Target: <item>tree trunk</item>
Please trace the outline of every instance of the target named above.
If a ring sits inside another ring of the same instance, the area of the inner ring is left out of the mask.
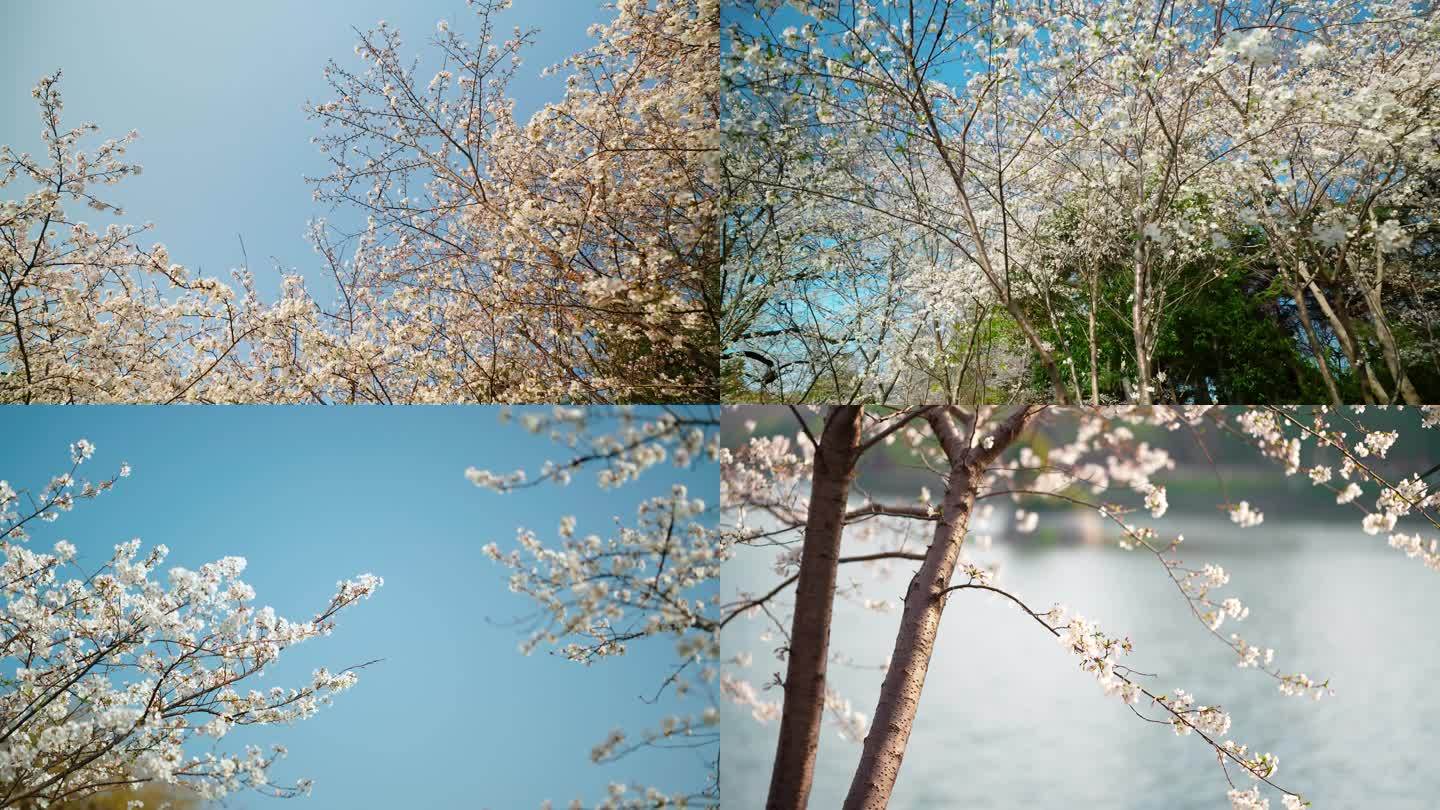
[[[1395,399],[1388,391],[1378,377],[1368,354],[1369,348],[1362,340],[1353,326],[1348,312],[1343,307],[1332,311],[1342,327],[1344,340],[1351,346],[1352,352],[1357,359],[1357,368],[1361,371],[1375,404],[1389,404]]]
[[[1342,350],[1357,376],[1366,404],[1384,404],[1389,402],[1390,398],[1370,367],[1364,353],[1364,349],[1352,335],[1342,311],[1332,307],[1320,286],[1302,263],[1299,267],[1302,277],[1335,334]]]
[[[1384,310],[1382,292],[1385,275],[1384,253],[1377,241],[1374,251],[1375,270],[1373,284],[1362,277],[1356,277],[1382,349],[1382,356],[1396,386],[1397,396],[1408,405],[1416,406],[1423,404],[1408,376]],[[1372,230],[1379,228],[1372,208],[1370,222]]]
[[[991,448],[970,450],[967,437],[961,435],[948,411],[935,410],[926,415],[949,460],[950,468],[941,514],[924,561],[908,586],[901,621],[872,724],[863,746],[861,759],[844,804],[844,810],[884,810],[887,806],[900,769],[917,710],[940,621],[947,599],[945,592],[956,567],[973,506],[979,477],[985,466],[1014,441],[1035,411],[1027,407],[1017,411],[994,433]]]
[[[1062,405],[1071,405],[1069,392],[1065,385],[1058,365],[1051,351],[1030,323],[1027,317],[1010,295],[1009,290],[1004,290],[1004,296],[1006,308],[1038,356],[1041,364],[1045,370],[1050,381],[1057,400],[1055,404]]]
[[[1092,267],[1090,282],[1090,304],[1088,316],[1088,336],[1089,346],[1091,405],[1100,406],[1100,398],[1098,380],[1098,346],[1096,338],[1096,329],[1097,311],[1099,298],[1098,291],[1098,281],[1099,271],[1097,267]]]
[[[1147,297],[1147,278],[1144,242],[1145,238],[1144,223],[1137,220],[1137,240],[1133,249],[1133,263],[1132,328],[1137,367],[1138,385],[1137,389],[1138,405],[1149,405],[1152,401],[1150,386],[1151,376],[1145,318],[1144,303]]]
[[[828,411],[815,455],[811,491],[805,527],[790,638],[780,730],[766,810],[804,810],[808,802],[825,703],[829,637],[845,513],[859,453],[862,406],[834,406]]]
[[[1292,294],[1295,298],[1298,314],[1313,355],[1316,361],[1332,405],[1339,407],[1343,404],[1341,395],[1328,365],[1328,352],[1319,339],[1310,317],[1308,305],[1305,300],[1305,289],[1293,280],[1290,285]]]
[[[907,588],[904,611],[872,726],[865,740],[861,760],[844,805],[845,810],[883,810],[887,805],[901,765],[914,720],[946,599],[941,593],[949,586],[969,520],[974,494],[968,473],[954,470],[943,503],[943,519],[937,523],[927,557]]]
[[[1383,311],[1383,304],[1378,287],[1372,287],[1361,280],[1359,285],[1376,332],[1376,337],[1382,348],[1382,356],[1395,383],[1398,396],[1408,405],[1422,405],[1421,399],[1410,380],[1406,371],[1392,332]]]

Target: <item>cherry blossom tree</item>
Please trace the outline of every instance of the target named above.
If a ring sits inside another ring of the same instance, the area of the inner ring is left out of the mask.
[[[1278,266],[1308,330],[1308,305],[1333,312],[1321,337],[1293,329],[1296,342],[1305,343],[1336,404],[1345,399],[1322,352],[1333,334],[1370,402],[1419,402],[1392,319],[1402,288],[1434,284],[1391,258],[1431,221],[1435,145],[1434,10],[1400,3],[1225,3],[1117,0],[1064,7],[1042,2],[964,3],[953,0],[818,3],[738,2],[726,30],[726,157],[756,190],[749,197],[785,201],[780,213],[833,224],[816,229],[822,241],[855,220],[932,243],[939,260],[912,262],[880,299],[852,309],[871,321],[855,331],[870,353],[893,359],[864,368],[863,401],[905,404],[941,399],[957,389],[939,385],[929,397],[883,399],[886,372],[897,363],[970,369],[947,341],[916,341],[909,336],[948,328],[961,336],[988,311],[1001,312],[1048,390],[1027,399],[1077,402],[1089,375],[1090,400],[1098,405],[1097,340],[1128,342],[1127,398],[1146,405],[1168,387],[1155,359],[1163,337],[1194,300],[1228,277],[1256,277],[1258,293]],[[831,270],[821,258],[798,255],[788,284],[770,281],[776,291],[800,285],[820,299],[801,302],[823,322],[836,297],[812,280]],[[1061,304],[1084,320],[1108,313],[1124,325],[1124,336],[1061,330],[1053,307]],[[730,334],[731,353],[770,354],[779,327]],[[786,272],[777,262],[751,269],[745,252],[727,277]],[[865,278],[864,269],[841,268],[842,278]],[[1089,352],[1065,344],[1087,339]]]
[[[808,799],[822,714],[863,748],[845,808],[885,808],[900,772],[941,620],[954,594],[980,591],[1011,603],[1057,640],[1101,689],[1137,715],[1211,748],[1229,786],[1228,798],[1236,808],[1267,808],[1273,790],[1287,809],[1305,806],[1302,789],[1277,777],[1278,757],[1254,750],[1233,736],[1231,715],[1182,688],[1163,692],[1150,685],[1145,667],[1131,667],[1131,641],[1061,605],[1043,606],[1005,587],[984,557],[991,541],[976,525],[1008,499],[1017,531],[1034,532],[1045,501],[1090,511],[1115,528],[1120,548],[1154,559],[1157,575],[1168,578],[1198,625],[1197,632],[1228,649],[1237,666],[1269,679],[1283,696],[1330,696],[1330,681],[1281,667],[1277,651],[1228,629],[1250,614],[1242,599],[1224,590],[1230,575],[1220,567],[1183,558],[1183,536],[1164,536],[1146,523],[1170,508],[1164,478],[1177,464],[1168,449],[1137,437],[1137,428],[1205,443],[1207,433],[1237,437],[1281,476],[1303,476],[1351,513],[1364,535],[1387,537],[1390,548],[1440,572],[1440,498],[1425,479],[1436,470],[1396,470],[1385,459],[1403,431],[1368,427],[1363,409],[1292,408],[1127,407],[1077,410],[1040,406],[962,408],[936,405],[897,410],[838,405],[827,410],[818,431],[816,415],[796,410],[797,435],[749,436],[760,408],[734,408],[726,414],[726,446],[722,453],[722,530],[737,554],[770,554],[777,577],[773,588],[724,594],[719,623],[741,633],[754,619],[778,639],[783,701],[769,701],[743,671],[752,663],[735,656],[724,659],[721,680],[723,694],[762,722],[779,719],[780,733],[768,808],[801,808]],[[836,590],[836,569],[855,564],[912,570],[873,716],[858,711],[826,683],[831,606],[836,598],[853,599],[880,611],[895,607],[859,589]],[[935,476],[939,499],[926,488],[910,503],[876,498],[855,482],[855,470],[862,456],[886,445]],[[1227,495],[1221,507],[1239,529],[1253,528],[1265,520],[1261,505]],[[1406,431],[1440,428],[1440,408],[1401,410]]]
[[[45,155],[37,157],[0,146],[0,185],[10,185],[22,177],[35,187],[21,199],[0,205],[0,267],[4,316],[0,334],[0,402],[169,402],[185,400],[266,398],[267,389],[252,385],[245,347],[278,337],[283,340],[297,311],[309,305],[290,296],[273,306],[261,305],[247,273],[237,273],[234,287],[212,278],[195,278],[158,243],[147,247],[139,241],[151,226],[110,225],[99,233],[65,209],[78,204],[114,217],[124,213],[102,197],[105,187],[140,173],[140,167],[123,159],[137,133],[105,141],[92,151],[81,149],[81,140],[99,129],[93,123],[67,128],[61,121],[63,106],[58,72],[39,81],[32,94],[39,104]]]
[[[1317,356],[1324,350],[1306,303],[1312,301],[1348,362],[1361,377],[1364,401],[1421,403],[1392,327],[1393,296],[1385,296],[1385,287],[1433,284],[1397,257],[1433,219],[1436,137],[1431,124],[1437,116],[1434,49],[1424,44],[1427,31],[1433,37],[1434,17],[1411,17],[1406,7],[1380,4],[1371,12],[1389,24],[1368,29],[1339,24],[1325,25],[1296,53],[1285,54],[1290,65],[1275,66],[1281,55],[1266,39],[1255,70],[1273,76],[1285,69],[1286,104],[1302,106],[1309,120],[1302,126],[1280,128],[1265,123],[1275,105],[1244,105],[1239,98],[1229,100],[1246,132],[1270,131],[1257,145],[1247,181],[1254,196],[1242,216],[1265,235],[1306,322],[1305,338]],[[1332,401],[1339,402],[1334,379],[1321,364]],[[1350,79],[1363,69],[1367,78],[1357,88]]]
[[[319,668],[309,681],[290,688],[260,685],[261,674],[289,647],[331,633],[342,611],[373,593],[383,582],[369,573],[339,583],[329,602],[309,619],[292,621],[254,603],[255,591],[240,578],[246,564],[242,557],[228,557],[193,570],[171,567],[162,581],[157,572],[169,551],[162,545],[143,552],[138,539],[118,544],[105,563],[84,567],[74,543],[60,539],[48,553],[30,550],[33,528],[54,521],[81,501],[107,494],[131,470],[123,463],[115,476],[94,482],[75,478],[95,448],[82,438],[71,446],[71,467],[38,490],[19,490],[0,480],[0,549],[4,555],[3,648],[8,667],[0,686],[0,807],[44,807],[127,788],[174,785],[199,798],[217,799],[248,787],[267,795],[288,796],[307,793],[311,783],[278,784],[266,772],[286,752],[282,746],[225,752],[219,742],[232,728],[293,723],[309,717],[355,683],[362,664],[335,671]]]
[[[403,56],[400,34],[386,24],[362,35],[356,51],[366,68],[355,72],[333,61],[326,72],[336,98],[310,107],[326,133],[318,140],[334,168],[317,182],[317,197],[354,207],[370,219],[344,272],[345,308],[337,317],[354,338],[346,345],[316,347],[357,372],[380,367],[406,387],[421,386],[450,399],[460,389],[486,401],[567,400],[705,401],[714,398],[716,304],[705,280],[716,264],[713,152],[717,97],[717,0],[620,1],[613,20],[592,30],[599,43],[558,67],[568,75],[565,97],[519,122],[507,87],[536,31],[519,29],[502,41],[495,18],[509,0],[474,0],[479,32],[466,37],[442,21],[432,43],[439,61],[435,74],[421,77],[417,63]]]
[[[333,61],[325,71],[335,97],[309,106],[333,171],[315,180],[316,197],[362,214],[358,235],[317,221],[311,229],[323,271],[335,280],[335,304],[319,304],[298,273],[283,273],[277,301],[261,302],[247,266],[228,280],[193,276],[161,246],[140,243],[150,226],[111,225],[99,233],[74,216],[80,204],[117,218],[124,212],[100,196],[105,187],[141,171],[123,158],[135,132],[85,151],[80,142],[98,127],[62,125],[58,72],[36,86],[46,151],[41,157],[0,149],[0,186],[25,181],[33,188],[0,209],[0,402],[700,402],[717,400],[719,296],[712,282],[718,265],[716,136],[718,53],[716,0],[623,1],[591,32],[596,44],[552,69],[566,77],[563,96],[522,121],[507,88],[537,32],[498,33],[502,0],[474,0],[474,29],[463,34],[442,21],[424,58],[403,53],[399,33],[386,24],[359,36],[357,69]]]
[[[656,689],[649,702],[668,701],[677,708],[656,727],[635,731],[616,728],[590,751],[593,763],[612,763],[645,748],[700,752],[712,763],[707,783],[676,792],[639,784],[613,783],[608,795],[594,806],[606,810],[699,806],[719,807],[719,760],[718,697],[713,688],[719,654],[715,600],[720,567],[728,552],[714,528],[714,503],[677,482],[664,494],[638,499],[633,523],[618,523],[609,537],[583,531],[574,516],[561,515],[553,542],[532,528],[520,527],[512,546],[489,542],[483,553],[510,572],[510,588],[536,603],[521,648],[525,654],[547,648],[573,662],[590,665],[625,654],[631,645],[671,644],[674,664],[656,675]],[[616,409],[559,407],[549,410],[502,411],[501,418],[556,443],[562,454],[533,471],[468,469],[465,476],[478,487],[502,494],[535,486],[566,487],[577,477],[591,474],[602,490],[618,490],[672,470],[701,470],[718,461],[719,416],[712,407]],[[576,799],[570,807],[589,806]]]

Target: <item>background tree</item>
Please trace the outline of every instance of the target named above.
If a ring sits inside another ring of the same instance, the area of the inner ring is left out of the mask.
[[[148,784],[134,788],[102,792],[86,798],[66,802],[58,806],[62,810],[199,810],[200,802],[192,794],[177,787]],[[142,806],[133,803],[142,802]]]

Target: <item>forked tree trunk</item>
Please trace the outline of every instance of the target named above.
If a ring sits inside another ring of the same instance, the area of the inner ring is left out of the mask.
[[[1396,387],[1397,396],[1407,405],[1417,406],[1423,403],[1409,378],[1385,312],[1381,293],[1385,277],[1385,262],[1384,253],[1377,240],[1374,250],[1375,271],[1373,283],[1360,276],[1357,280],[1382,349],[1382,355]],[[1372,208],[1370,223],[1372,230],[1379,228]]]
[[[861,759],[844,804],[844,810],[885,810],[894,788],[910,736],[946,600],[946,593],[957,564],[983,469],[1019,435],[1034,412],[1029,407],[1016,411],[994,435],[991,447],[970,449],[967,437],[961,435],[948,411],[938,409],[926,415],[951,464],[940,519],[936,524],[931,545],[920,568],[910,582],[890,664],[883,681],[875,715],[864,742]]]
[[[804,810],[808,802],[825,702],[829,636],[845,512],[859,452],[863,407],[851,405],[829,408],[815,454],[811,490],[801,554],[784,687],[784,699],[777,747],[766,810]]]

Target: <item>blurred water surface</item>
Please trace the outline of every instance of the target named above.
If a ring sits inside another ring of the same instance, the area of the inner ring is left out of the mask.
[[[1440,574],[1426,569],[1348,522],[1266,524],[1243,533],[1208,516],[1170,516],[1159,529],[1184,528],[1186,563],[1219,563],[1232,574],[1226,592],[1251,606],[1250,618],[1222,629],[1276,650],[1281,670],[1331,678],[1337,695],[1320,701],[1279,695],[1273,680],[1255,670],[1237,670],[1232,653],[1199,626],[1153,556],[1102,545],[1031,547],[1003,544],[977,558],[1000,563],[1000,584],[1041,611],[1060,601],[1112,633],[1128,635],[1136,646],[1128,664],[1158,677],[1143,680],[1156,693],[1181,688],[1232,713],[1231,738],[1280,757],[1276,783],[1301,793],[1318,808],[1432,808],[1440,806],[1440,770],[1433,765],[1440,736],[1440,647],[1434,627],[1440,614]],[[1136,718],[1118,699],[1105,697],[1094,680],[1034,621],[995,595],[960,591],[950,600],[891,808],[898,810],[941,808],[1222,808],[1228,784],[1207,745]],[[831,684],[865,713],[872,716],[884,661],[892,648],[899,610],[879,615],[850,598],[837,603],[831,651],[854,662],[831,666]],[[726,808],[763,808],[777,726],[760,726],[743,707],[723,707],[722,793]],[[810,808],[837,808],[843,800],[861,750],[826,724]],[[755,661],[747,675],[759,686],[778,668],[771,653],[778,640],[761,640],[757,621],[739,621],[721,638],[725,657],[748,651]],[[769,551],[743,549],[723,571],[724,594],[765,590],[776,582]],[[913,566],[885,573],[852,564],[841,568],[840,584],[864,586],[866,596],[899,602]],[[1238,786],[1250,782],[1231,769]]]

